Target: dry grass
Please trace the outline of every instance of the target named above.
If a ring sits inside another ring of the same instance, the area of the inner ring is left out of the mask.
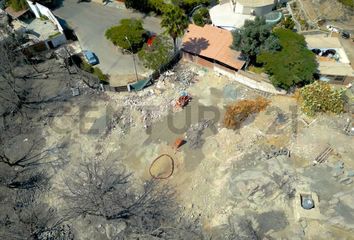
[[[254,100],[249,100],[247,99],[239,101],[236,102],[227,106],[223,121],[224,125],[226,128],[235,129],[239,128],[241,123],[245,120],[252,114],[257,113],[263,110],[269,105],[270,101],[264,98],[260,97],[259,97]]]

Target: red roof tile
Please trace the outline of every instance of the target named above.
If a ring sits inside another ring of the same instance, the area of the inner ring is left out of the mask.
[[[183,38],[183,50],[185,51],[216,60],[237,69],[241,69],[245,63],[245,61],[239,59],[241,53],[230,48],[232,41],[232,35],[229,31],[209,25],[205,25],[204,27],[200,27],[192,24],[190,24],[187,32]]]

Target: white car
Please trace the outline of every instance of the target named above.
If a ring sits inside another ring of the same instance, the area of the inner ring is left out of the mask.
[[[329,31],[337,33],[339,33],[339,29],[331,25],[327,25],[326,27]]]

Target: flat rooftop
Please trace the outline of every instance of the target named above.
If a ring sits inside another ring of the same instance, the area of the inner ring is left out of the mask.
[[[235,13],[233,10],[233,5],[230,2],[226,3],[217,5],[210,9],[209,13],[211,18],[212,23],[216,26],[221,27],[228,30],[233,30],[236,28],[241,28],[246,20],[252,20],[256,17],[254,16],[248,15]]]
[[[56,25],[49,20],[43,20],[36,18],[25,22],[21,22],[26,29],[26,33],[31,37],[31,35],[36,38],[43,41],[60,32],[58,30]]]
[[[354,77],[354,71],[349,64],[342,63],[333,61],[319,61],[319,64],[318,69],[321,75],[332,75],[345,76]]]
[[[338,38],[336,37],[327,37],[323,35],[305,35],[305,39],[309,48],[313,49],[314,48],[342,48],[342,46]]]
[[[319,69],[320,74],[327,75],[353,76],[354,76],[354,71],[350,65],[350,61],[345,51],[337,37],[329,37],[322,35],[304,35],[305,39],[307,43],[308,49],[318,49],[323,50],[332,49],[336,50],[338,56],[338,60],[333,59],[328,57],[321,57],[317,56],[317,61],[319,65],[318,69]]]
[[[273,0],[236,0],[237,2],[238,3],[244,6],[251,7],[259,7],[271,5],[275,3],[275,1]]]

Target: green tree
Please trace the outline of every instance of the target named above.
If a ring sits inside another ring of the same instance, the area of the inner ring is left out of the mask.
[[[264,18],[256,17],[254,21],[250,20],[246,20],[244,26],[240,29],[232,32],[233,38],[233,42],[231,48],[241,52],[245,56],[253,63],[254,63],[258,54],[262,51],[274,51],[280,49],[279,41],[272,32],[272,26],[267,24]]]
[[[301,104],[303,112],[311,117],[317,113],[324,112],[330,112],[338,114],[344,111],[344,101],[343,96],[344,90],[336,90],[332,88],[329,84],[317,81],[304,87],[300,89],[299,93],[299,100]]]
[[[199,26],[204,26],[206,24],[210,24],[211,22],[211,21],[208,9],[206,8],[200,8],[195,12],[193,16],[193,20],[194,24],[198,25]]]
[[[144,13],[146,13],[150,12],[151,9],[149,4],[149,0],[125,0],[125,6],[128,8],[132,8]]]
[[[177,6],[184,10],[187,14],[190,14],[193,9],[199,5],[203,5],[208,6],[210,4],[210,0],[172,0],[172,3]]]
[[[138,54],[139,57],[142,61],[145,67],[149,68],[150,69],[157,70],[163,65],[167,63],[170,59],[172,54],[171,53],[172,45],[166,35],[158,35],[153,41],[152,45],[150,46],[149,46],[145,43],[142,49]]]
[[[313,77],[317,70],[317,65],[315,56],[311,51],[307,49],[306,43],[304,37],[288,29],[278,28],[280,29],[275,30],[275,34],[279,39],[282,49],[279,51],[273,52],[265,51],[257,56],[257,62],[263,64],[267,73],[270,74],[273,85],[287,90],[291,87],[295,85],[301,86],[313,82]]]
[[[159,15],[163,13],[167,5],[164,1],[165,0],[149,0],[149,5],[152,11],[153,11],[157,14],[159,14]]]
[[[105,35],[107,39],[113,42],[113,44],[133,52],[134,53],[138,52],[144,44],[144,38],[143,36],[146,31],[144,29],[141,20],[133,19],[123,19],[120,21],[120,25],[112,27],[105,31]]]
[[[188,28],[189,22],[188,18],[184,12],[183,10],[176,6],[170,5],[170,6],[166,8],[164,13],[162,16],[161,27],[165,28],[165,32],[169,34],[173,40],[174,47],[175,53],[177,50],[177,45],[176,43],[177,37],[182,36],[184,35],[184,31]]]

